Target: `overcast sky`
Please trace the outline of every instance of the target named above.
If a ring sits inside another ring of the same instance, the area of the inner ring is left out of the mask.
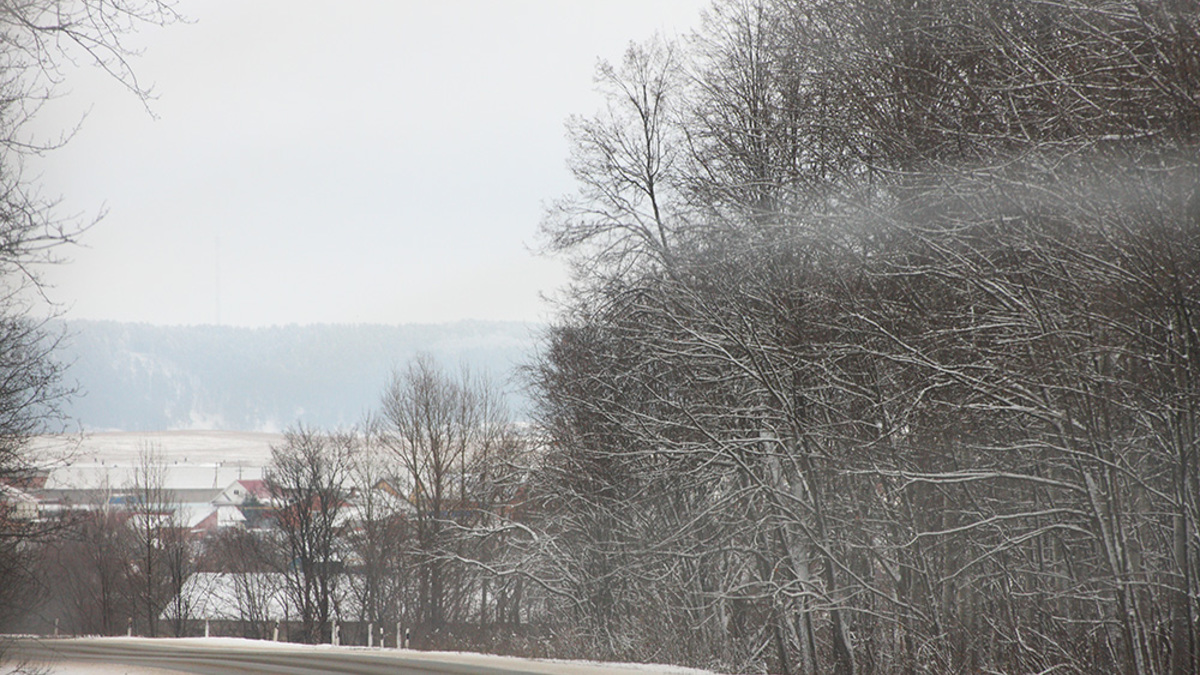
[[[193,22],[141,31],[142,54],[134,63],[140,80],[155,87],[154,120],[133,96],[92,68],[68,73],[68,93],[44,112],[37,125],[50,134],[88,112],[81,129],[67,146],[33,165],[45,193],[62,196],[61,212],[89,215],[107,209],[107,216],[66,254],[70,262],[45,273],[68,317],[174,324],[262,325],[328,322],[410,323],[479,319],[545,320],[547,313],[538,293],[552,291],[566,280],[561,264],[531,255],[543,204],[573,189],[565,164],[567,152],[563,123],[570,113],[590,114],[601,106],[591,78],[598,58],[618,62],[630,40],[686,34],[697,25],[706,0],[442,0],[357,2],[181,0],[179,7]]]

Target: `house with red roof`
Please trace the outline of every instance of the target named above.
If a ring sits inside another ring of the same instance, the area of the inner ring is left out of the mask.
[[[241,506],[250,503],[256,502],[263,505],[270,504],[272,500],[269,488],[264,480],[258,479],[240,479],[233,482],[212,500],[213,504],[218,506],[225,505]]]

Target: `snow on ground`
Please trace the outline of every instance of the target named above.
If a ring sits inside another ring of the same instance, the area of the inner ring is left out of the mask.
[[[29,453],[37,465],[51,469],[46,489],[112,489],[132,485],[140,454],[150,449],[161,456],[166,468],[165,487],[173,489],[200,488],[222,488],[239,479],[257,479],[262,477],[262,468],[270,462],[271,446],[282,443],[283,435],[251,432],[197,431],[169,431],[165,432],[113,432],[91,433],[84,436],[42,436],[32,440]]]
[[[176,671],[116,664],[103,664],[68,662],[62,662],[46,667],[45,675],[179,675],[180,671]]]
[[[81,638],[85,640],[109,641],[124,644],[142,642],[162,644],[168,642],[188,647],[209,647],[227,651],[258,653],[276,650],[296,651],[318,650],[324,653],[341,651],[348,652],[374,652],[402,654],[407,658],[436,662],[445,658],[457,663],[483,668],[524,662],[542,665],[538,670],[544,670],[546,665],[562,666],[562,672],[572,672],[572,666],[611,668],[620,671],[634,671],[648,675],[716,675],[711,671],[669,665],[535,659],[488,655],[469,652],[441,652],[386,649],[355,646],[307,645],[229,637],[160,639],[135,637],[116,637],[112,638]],[[61,661],[50,665],[48,675],[177,675],[177,671],[122,665]]]
[[[161,432],[103,432],[89,433],[81,437],[73,435],[53,435],[34,438],[30,446],[31,453],[40,460],[57,463],[76,462],[100,463],[131,466],[136,464],[140,453],[145,448],[152,448],[161,453],[168,463],[211,464],[238,461],[251,465],[264,465],[270,460],[270,445],[282,443],[282,434],[230,431],[165,431]]]
[[[264,464],[236,459],[231,459],[217,463],[195,463],[188,458],[177,461],[168,461],[164,468],[163,488],[175,490],[200,489],[221,489],[240,479],[254,480],[261,479]],[[120,464],[88,462],[79,461],[66,466],[52,467],[45,488],[51,490],[71,489],[88,490],[118,490],[128,488],[137,484],[136,476],[138,471],[136,464]]]

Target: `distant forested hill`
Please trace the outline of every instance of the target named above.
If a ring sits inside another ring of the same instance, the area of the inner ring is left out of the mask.
[[[328,428],[352,425],[376,407],[393,370],[421,351],[430,353],[446,367],[455,369],[464,361],[475,371],[484,370],[510,390],[519,389],[512,381],[513,368],[531,356],[537,325],[517,322],[467,321],[447,324],[287,326],[255,329],[217,326],[161,326],[112,322],[72,321],[64,325],[69,336],[57,356],[70,365],[66,381],[78,383],[82,394],[69,406],[68,413],[88,430],[115,429],[134,431],[180,429],[279,430],[297,422]],[[519,416],[527,404],[517,390],[509,404]]]

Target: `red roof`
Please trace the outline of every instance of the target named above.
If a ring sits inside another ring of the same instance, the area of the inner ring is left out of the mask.
[[[211,532],[217,529],[218,523],[218,513],[214,510],[206,517],[194,525],[191,529],[194,534]]]
[[[270,496],[270,492],[264,480],[247,480],[238,480],[238,482],[248,493],[260,500],[267,500]]]

